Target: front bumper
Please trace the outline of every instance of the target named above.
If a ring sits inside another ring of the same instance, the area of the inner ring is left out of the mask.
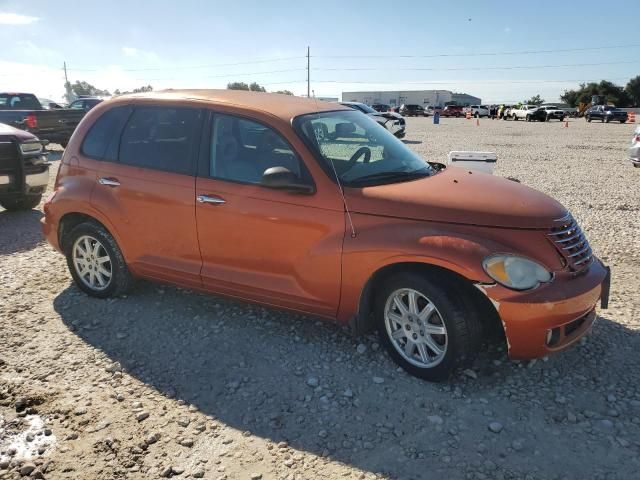
[[[602,306],[606,309],[609,293],[609,269],[595,258],[587,272],[577,275],[563,272],[556,275],[554,281],[549,284],[528,292],[518,292],[499,285],[480,286],[496,308],[503,324],[509,348],[509,356],[514,359],[527,359],[538,358],[565,349],[577,341],[590,330],[596,318],[595,308],[598,300],[602,300]]]
[[[49,181],[49,165],[46,163],[40,165],[34,166],[27,170],[18,169],[15,174],[0,174],[0,197],[6,198],[19,197],[26,195],[40,195],[45,191]]]

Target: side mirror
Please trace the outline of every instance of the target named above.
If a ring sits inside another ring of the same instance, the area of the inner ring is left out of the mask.
[[[269,168],[264,172],[261,181],[261,186],[267,188],[287,190],[305,194],[312,194],[315,190],[312,185],[297,183],[297,177],[287,168],[280,166]]]

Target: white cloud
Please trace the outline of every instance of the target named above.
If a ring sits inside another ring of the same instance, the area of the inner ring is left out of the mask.
[[[127,56],[132,57],[136,57],[139,53],[140,52],[138,49],[131,47],[123,46],[122,48],[122,52]]]
[[[142,61],[152,63],[156,63],[160,62],[160,57],[156,53],[152,51],[148,51],[128,46],[124,46],[120,49],[124,55],[128,57],[135,58]]]
[[[5,12],[0,12],[0,25],[27,25],[32,24],[38,21],[40,19],[37,17],[31,16]]]

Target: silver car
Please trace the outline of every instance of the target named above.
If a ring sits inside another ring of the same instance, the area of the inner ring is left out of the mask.
[[[632,139],[630,148],[628,150],[628,154],[631,161],[634,167],[640,168],[640,125],[637,126]]]

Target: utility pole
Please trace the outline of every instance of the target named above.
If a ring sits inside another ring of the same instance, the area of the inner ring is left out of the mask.
[[[311,89],[310,88],[310,48],[308,45],[307,52],[307,97],[310,98]]]
[[[71,102],[72,100],[72,90],[68,79],[66,61],[63,62],[63,67],[65,78],[65,95],[67,102]]]

